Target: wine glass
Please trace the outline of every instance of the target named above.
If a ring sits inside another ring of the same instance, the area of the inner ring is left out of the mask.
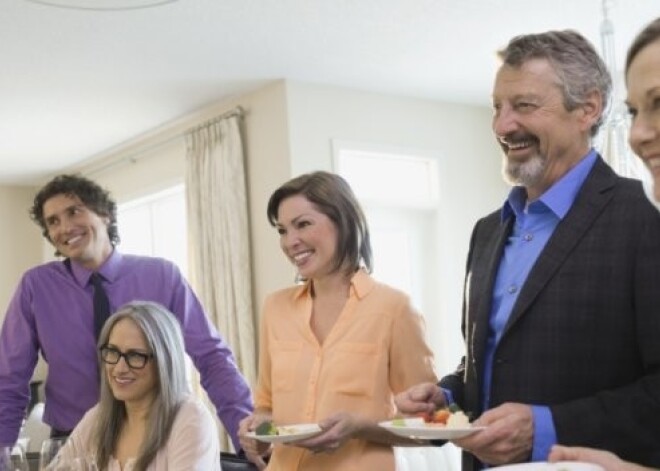
[[[23,448],[17,445],[15,446],[0,446],[0,471],[29,471],[28,463]]]
[[[66,438],[51,438],[43,441],[41,447],[39,469],[41,471],[50,471],[56,469],[55,465],[59,459],[57,455],[66,442]]]

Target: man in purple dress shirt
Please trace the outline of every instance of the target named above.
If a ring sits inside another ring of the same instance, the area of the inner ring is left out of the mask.
[[[201,382],[215,406],[219,417],[230,434],[235,447],[239,448],[237,437],[238,422],[252,411],[250,389],[236,366],[232,352],[208,320],[199,301],[175,265],[163,259],[121,254],[114,247],[119,241],[116,217],[116,205],[108,193],[95,183],[80,176],[60,175],[44,186],[36,196],[30,213],[63,260],[47,263],[28,270],[23,276],[9,306],[0,335],[0,444],[12,444],[16,441],[29,398],[29,385],[40,351],[48,365],[48,375],[45,387],[45,405],[44,420],[57,434],[70,432],[88,409],[98,401],[99,377],[94,326],[92,273],[100,274],[112,311],[133,300],[146,300],[160,303],[175,314],[182,326],[187,351],[201,375]]]

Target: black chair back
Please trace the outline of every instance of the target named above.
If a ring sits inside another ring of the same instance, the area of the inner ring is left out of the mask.
[[[221,452],[221,466],[223,471],[257,471],[257,467],[252,463],[245,458],[240,457],[233,453]]]
[[[38,452],[26,452],[26,457],[28,462],[29,470],[32,471],[39,471],[40,453]]]

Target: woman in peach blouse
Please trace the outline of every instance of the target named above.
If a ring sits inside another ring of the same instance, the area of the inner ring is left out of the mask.
[[[255,414],[241,422],[241,443],[249,458],[261,469],[265,468],[264,455],[272,452],[268,466],[269,471],[314,470],[373,470],[386,471],[396,469],[392,445],[407,442],[377,426],[378,422],[392,418],[394,414],[393,395],[421,381],[435,381],[432,354],[424,339],[422,319],[414,310],[405,294],[371,278],[371,250],[366,219],[351,189],[340,176],[325,172],[316,172],[295,178],[277,189],[270,198],[267,210],[269,220],[278,230],[282,251],[296,268],[304,284],[279,291],[269,296],[265,302],[261,323],[259,376],[255,396]],[[267,419],[277,425],[317,423],[322,430],[321,434],[308,439],[272,448],[245,435]]]

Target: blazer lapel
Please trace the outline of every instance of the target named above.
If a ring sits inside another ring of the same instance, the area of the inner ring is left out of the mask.
[[[616,183],[617,176],[610,167],[599,157],[582,187],[571,209],[559,224],[534,265],[526,281],[514,306],[503,333],[503,337],[528,309],[538,295],[562,265],[573,249],[577,245],[610,200],[613,194],[611,190]]]
[[[470,264],[472,270],[467,291],[471,305],[467,312],[469,357],[468,361],[475,370],[477,382],[481,383],[483,376],[483,361],[489,328],[489,320],[492,301],[491,295],[498,270],[503,249],[511,232],[514,220],[513,216],[500,223],[498,212],[497,225],[492,228],[486,227],[484,231],[488,239],[484,241],[476,241],[475,246],[480,249],[475,250],[474,258]],[[475,407],[481,408],[477,393]],[[481,384],[472,389],[477,392],[481,390]]]

